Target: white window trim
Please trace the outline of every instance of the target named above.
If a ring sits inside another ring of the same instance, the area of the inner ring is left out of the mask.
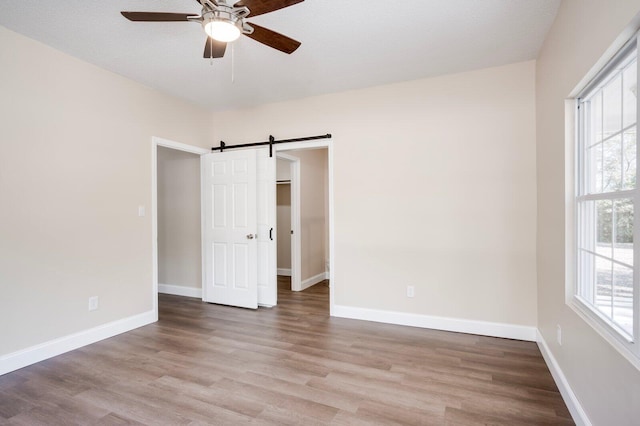
[[[628,53],[628,46],[634,38],[636,42],[635,49],[640,53],[640,33],[636,33],[633,37],[618,50],[601,70],[579,90],[574,92],[575,96],[565,102],[565,158],[566,162],[565,175],[565,221],[566,225],[565,254],[565,283],[565,302],[571,309],[609,343],[635,367],[640,371],[640,215],[640,176],[635,190],[634,221],[634,242],[638,242],[638,249],[634,249],[634,338],[631,342],[607,319],[597,313],[587,302],[583,302],[577,292],[577,255],[578,221],[576,215],[578,200],[576,196],[578,193],[577,168],[579,164],[578,160],[581,153],[578,147],[578,139],[579,135],[577,131],[579,122],[578,105],[578,94],[587,93],[601,80],[600,76],[608,73],[616,66],[624,52]],[[637,100],[637,112],[639,117],[636,124],[636,135],[640,139],[640,95]],[[640,172],[640,149],[636,151],[636,164]],[[592,198],[590,195],[583,195],[580,199]],[[637,71],[640,78],[640,63]],[[602,198],[600,193],[593,198]]]

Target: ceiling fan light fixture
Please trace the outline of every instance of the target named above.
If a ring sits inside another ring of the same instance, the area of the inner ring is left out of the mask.
[[[238,39],[241,34],[241,30],[234,23],[224,20],[211,19],[204,25],[204,29],[208,36],[218,41],[223,42],[232,42]]]
[[[302,43],[271,30],[245,21],[252,13],[249,6],[254,8],[253,16],[262,15],[300,3],[305,0],[234,0],[234,4],[229,0],[197,0],[202,7],[201,15],[186,13],[140,12],[122,11],[121,14],[130,21],[137,22],[191,22],[200,24],[207,35],[203,57],[207,59],[219,58],[223,57],[228,43],[235,41],[243,34],[252,39],[267,46],[288,54],[293,53]]]

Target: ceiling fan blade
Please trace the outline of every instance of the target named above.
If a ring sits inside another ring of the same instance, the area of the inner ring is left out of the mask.
[[[245,34],[246,36],[275,49],[279,50],[285,53],[290,54],[294,52],[301,44],[300,42],[276,32],[252,23],[248,23],[254,28],[254,32],[251,34]]]
[[[251,12],[249,16],[256,16],[267,13],[294,5],[302,2],[305,0],[242,0],[233,5],[236,7],[240,7],[245,6],[249,8]]]
[[[218,41],[211,38],[207,36],[203,58],[222,58],[225,54],[227,43]]]
[[[196,14],[174,13],[143,12],[136,12],[122,11],[121,14],[126,18],[131,21],[140,22],[138,21],[147,22],[169,22],[188,21],[187,17],[196,17],[200,16]]]

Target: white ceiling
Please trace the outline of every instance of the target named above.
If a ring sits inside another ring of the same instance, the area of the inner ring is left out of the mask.
[[[302,42],[302,46],[290,56],[243,37],[234,44],[234,64],[232,69],[232,49],[228,48],[224,58],[211,61],[203,58],[205,35],[200,25],[188,22],[166,23],[133,23],[120,16],[120,10],[200,13],[197,0],[56,0],[0,0],[0,25],[37,40],[69,54],[147,85],[215,110],[228,109],[470,70],[534,59],[555,17],[560,0],[307,0],[300,4],[248,20],[289,36]]]

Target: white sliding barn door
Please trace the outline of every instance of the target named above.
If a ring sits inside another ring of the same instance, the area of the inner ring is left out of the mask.
[[[256,309],[258,305],[271,306],[276,304],[277,290],[275,229],[270,233],[275,221],[275,158],[268,157],[268,149],[248,149],[202,155],[203,228],[202,232],[203,246],[204,284],[203,300],[213,303]]]
[[[274,306],[277,302],[277,272],[276,209],[276,156],[269,157],[268,148],[257,149],[257,211],[258,233],[258,256],[257,260],[258,274],[258,304],[262,306]]]
[[[208,302],[257,309],[257,239],[255,238],[257,230],[256,175],[256,150],[240,150],[227,152],[202,155],[203,187],[203,203],[204,227],[203,231],[204,289],[203,299]]]

